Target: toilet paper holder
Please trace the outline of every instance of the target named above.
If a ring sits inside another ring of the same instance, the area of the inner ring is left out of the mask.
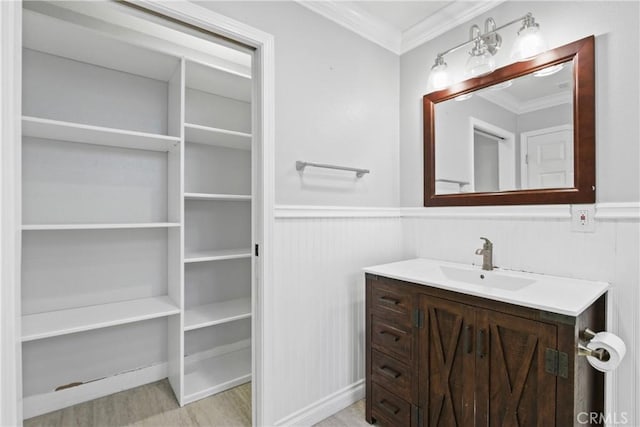
[[[611,358],[609,352],[604,349],[593,349],[587,348],[583,343],[579,343],[577,348],[579,356],[589,356],[594,357],[601,361],[607,361]],[[596,336],[595,332],[588,328],[581,332],[580,337],[583,341],[587,342],[591,340]]]

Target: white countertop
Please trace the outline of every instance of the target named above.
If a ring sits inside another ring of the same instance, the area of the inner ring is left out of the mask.
[[[427,259],[413,259],[404,261],[363,268],[365,272],[381,276],[485,298],[551,312],[572,316],[578,316],[602,295],[606,292],[610,285],[605,282],[576,279],[540,274],[511,271],[497,268],[492,271],[483,271],[480,267],[443,261]],[[499,275],[503,282],[508,282],[511,277],[514,282],[523,279],[532,281],[520,289],[509,289],[504,286],[500,287],[485,286],[464,281],[453,280],[443,272],[443,267],[458,271],[467,270],[471,274],[483,274],[489,279]]]

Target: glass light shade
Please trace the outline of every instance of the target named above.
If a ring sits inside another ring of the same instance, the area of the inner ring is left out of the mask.
[[[518,61],[526,61],[547,50],[547,45],[537,25],[523,28],[519,31],[511,51],[511,59]]]
[[[535,72],[532,74],[536,77],[543,77],[552,75],[562,70],[564,66],[564,64],[558,64],[543,69]]]
[[[469,99],[473,96],[473,93],[469,93],[461,95],[460,95],[454,98],[455,101],[463,101]]]
[[[430,74],[428,78],[427,87],[428,91],[434,91],[443,89],[450,85],[450,78],[449,74],[447,70],[447,64],[443,62],[442,63],[434,65],[431,70]]]
[[[495,70],[495,61],[493,57],[489,52],[485,50],[484,52],[476,55],[471,55],[468,59],[465,68],[465,73],[466,77],[470,78],[477,77],[489,74]]]

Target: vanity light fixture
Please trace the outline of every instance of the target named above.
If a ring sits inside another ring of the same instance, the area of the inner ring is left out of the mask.
[[[435,63],[432,67],[428,78],[427,87],[433,90],[438,90],[442,89],[446,87],[450,84],[450,77],[447,71],[447,65],[442,55],[437,55]]]
[[[518,35],[511,51],[511,58],[516,61],[525,61],[547,50],[546,42],[542,38],[538,24],[530,12],[523,16],[498,27],[492,17],[485,19],[484,34],[476,24],[472,25],[469,32],[469,40],[459,44],[443,52],[437,54],[435,63],[432,67],[427,84],[427,88],[429,92],[443,89],[450,85],[451,78],[444,60],[444,56],[471,44],[473,45],[469,53],[465,68],[465,77],[470,78],[477,77],[489,74],[495,70],[495,61],[493,57],[502,46],[502,38],[498,31],[514,23],[522,22],[522,26],[518,32]]]

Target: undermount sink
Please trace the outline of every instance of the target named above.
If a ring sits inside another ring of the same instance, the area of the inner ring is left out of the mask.
[[[460,268],[442,265],[440,268],[444,276],[448,279],[459,282],[463,282],[475,285],[506,290],[511,290],[516,291],[524,288],[536,282],[536,280],[517,276],[497,271],[486,271],[478,269],[466,268]]]

